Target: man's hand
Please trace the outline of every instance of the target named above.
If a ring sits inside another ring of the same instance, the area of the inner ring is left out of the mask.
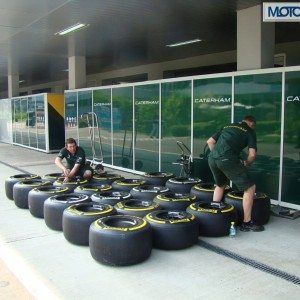
[[[247,167],[251,165],[246,161],[248,160],[244,160],[243,163],[244,166]]]
[[[69,176],[70,172],[70,170],[65,168],[63,171],[64,176],[67,177]]]
[[[63,182],[65,183],[70,181],[70,178],[67,176],[65,177]]]
[[[207,144],[210,150],[211,150],[215,147],[216,141],[211,137],[207,140]]]

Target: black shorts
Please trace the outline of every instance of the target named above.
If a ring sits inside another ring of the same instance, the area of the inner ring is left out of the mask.
[[[215,183],[219,186],[224,186],[229,185],[230,180],[235,184],[240,191],[245,191],[250,187],[255,184],[250,177],[247,169],[242,163],[239,159],[216,159],[209,157],[208,162],[214,177]]]
[[[84,173],[87,171],[91,171],[91,172],[93,176],[93,170],[90,166],[89,164],[86,164],[82,167],[81,167],[76,175],[77,176],[83,177]]]

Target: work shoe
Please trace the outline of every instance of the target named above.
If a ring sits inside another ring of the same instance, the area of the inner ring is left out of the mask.
[[[264,231],[264,226],[260,225],[257,225],[252,222],[254,221],[251,221],[247,222],[243,222],[241,226],[240,225],[240,230],[245,232],[250,231],[257,232]]]

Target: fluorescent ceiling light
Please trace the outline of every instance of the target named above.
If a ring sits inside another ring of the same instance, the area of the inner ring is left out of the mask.
[[[181,42],[179,42],[171,44],[165,45],[168,47],[176,47],[185,45],[195,43],[202,41],[201,39],[192,39],[194,40],[189,40]]]
[[[19,80],[19,83],[24,83],[26,81],[24,80]]]
[[[77,24],[71,26],[60,31],[54,34],[57,35],[65,35],[69,33],[73,32],[88,26],[88,24],[81,23],[77,23]]]

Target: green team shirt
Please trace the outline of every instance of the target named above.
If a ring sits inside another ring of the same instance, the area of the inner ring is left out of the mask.
[[[79,146],[77,146],[75,154],[73,156],[66,148],[62,148],[59,153],[58,156],[59,158],[64,159],[65,157],[67,164],[67,168],[72,169],[76,163],[81,165],[81,168],[84,167],[85,163],[85,151]]]
[[[219,132],[215,133],[212,137],[216,142],[216,144],[210,154],[210,157],[215,158],[239,158],[241,152],[245,147],[257,149],[256,132],[248,126],[246,122],[237,123],[229,124],[223,127]]]

